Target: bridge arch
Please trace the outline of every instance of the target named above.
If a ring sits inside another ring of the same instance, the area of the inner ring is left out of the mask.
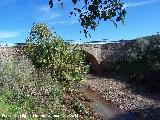
[[[95,56],[94,58],[94,54],[93,56],[92,54],[88,52],[83,50],[83,52],[85,55],[85,61],[88,66],[89,64],[89,73],[100,73],[101,71],[100,65],[97,60]]]

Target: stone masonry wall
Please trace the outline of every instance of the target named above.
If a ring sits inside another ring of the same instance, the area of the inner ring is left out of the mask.
[[[87,52],[85,53],[88,53],[94,57],[91,58],[95,57],[94,61],[92,60],[90,60],[92,65],[92,62],[94,66],[91,67],[95,69],[94,71],[102,71],[99,69],[106,69],[104,68],[108,66],[107,64],[112,63],[116,61],[122,56],[126,55],[125,47],[134,42],[129,41],[131,42],[112,43],[104,44],[85,44],[81,45],[83,50]],[[18,46],[16,47],[0,47],[0,60],[9,59],[7,58],[17,59],[23,56],[23,47]],[[95,64],[96,63],[98,64]]]

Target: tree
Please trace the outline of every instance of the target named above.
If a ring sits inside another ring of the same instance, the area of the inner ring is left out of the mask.
[[[45,23],[39,23],[38,24],[34,24],[32,28],[29,36],[26,40],[27,45],[26,48],[26,52],[28,56],[37,70],[41,70],[48,71],[54,79],[60,82],[65,86],[69,86],[73,83],[78,83],[84,80],[88,71],[88,66],[86,65],[85,64],[83,51],[77,49],[68,43],[65,43],[59,36],[54,34]]]
[[[91,34],[88,34],[88,29],[90,29],[95,30],[96,28],[99,24],[101,20],[107,21],[108,20],[112,22],[117,28],[117,24],[119,21],[123,21],[121,22],[124,23],[125,15],[126,15],[126,11],[123,6],[123,3],[118,0],[83,0],[83,7],[81,8],[79,8],[75,7],[73,11],[70,12],[70,15],[79,15],[79,21],[82,27],[83,27],[83,31],[86,37]],[[54,2],[57,0],[49,0],[49,4],[50,8],[54,7]],[[75,5],[82,0],[72,0],[72,3]],[[60,3],[62,7],[63,5],[63,0],[58,0]]]

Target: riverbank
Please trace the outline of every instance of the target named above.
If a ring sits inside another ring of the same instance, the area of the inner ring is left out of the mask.
[[[119,80],[122,78],[115,78],[103,76],[97,76],[89,75],[87,80],[85,83],[86,85],[90,87],[94,90],[98,90],[99,92],[106,100],[120,108],[133,113],[137,116],[137,119],[160,120],[160,97],[158,94],[158,93],[151,94],[146,92],[145,91],[142,87],[134,85],[129,85],[123,81]]]
[[[135,120],[135,116],[131,113],[122,109],[119,108],[109,102],[104,99],[102,95],[99,94],[99,91],[95,90],[93,90],[89,87],[85,86],[82,86],[80,90],[80,91],[85,94],[82,94],[86,97],[85,98],[92,100],[88,102],[85,103],[88,105],[94,110],[92,111],[96,111],[98,115],[99,115],[101,119],[97,119],[100,120]]]

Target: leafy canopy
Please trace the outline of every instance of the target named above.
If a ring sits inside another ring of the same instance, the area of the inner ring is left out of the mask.
[[[114,24],[117,28],[117,24],[119,21],[123,21],[121,22],[124,23],[124,19],[126,14],[126,10],[124,9],[123,4],[120,0],[83,0],[82,4],[83,4],[83,6],[82,8],[76,7],[74,7],[73,11],[70,12],[70,15],[79,15],[79,21],[82,27],[83,27],[83,31],[86,38],[89,35],[91,37],[89,33],[88,35],[88,29],[90,29],[95,30],[96,28],[99,24],[101,20],[107,21],[108,20],[114,23]],[[49,4],[50,8],[54,7],[54,2],[58,1],[56,0],[49,0]],[[72,3],[75,5],[82,0],[72,0]],[[63,5],[63,0],[58,0],[60,3],[62,7]]]
[[[42,23],[37,23],[39,24],[34,24],[31,30],[29,37],[26,39],[27,47],[26,52],[27,50],[27,54],[32,61],[36,68],[41,69],[49,70],[53,78],[63,83],[68,86],[69,85],[74,82],[81,82],[85,77],[88,70],[88,66],[84,65],[85,64],[84,57],[85,57],[81,50],[76,50],[73,46],[68,43],[65,43],[60,37],[56,35],[49,29],[47,25]]]

